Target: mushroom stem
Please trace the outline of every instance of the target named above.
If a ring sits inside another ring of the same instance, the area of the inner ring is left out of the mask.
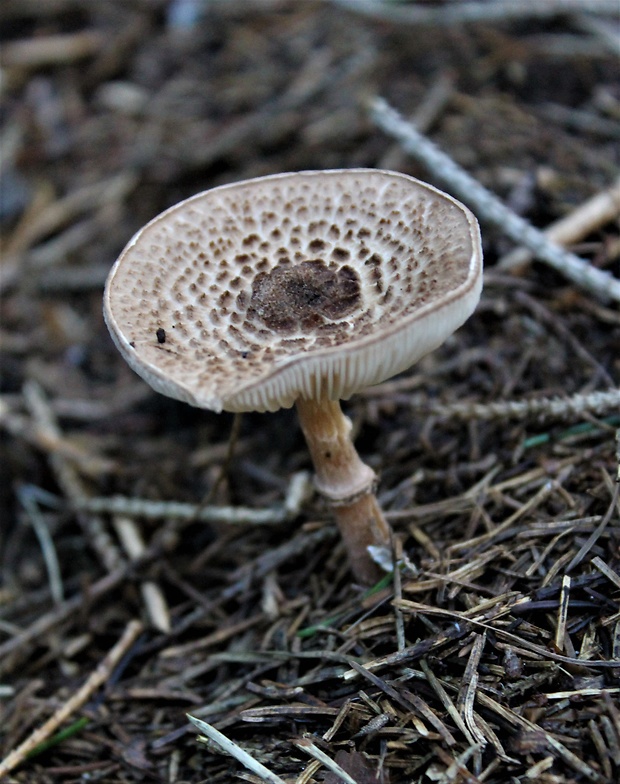
[[[351,422],[342,412],[339,401],[322,398],[318,400],[298,399],[296,403],[302,429],[308,445],[315,471],[315,486],[330,504],[347,551],[352,570],[357,580],[366,584],[371,583],[381,576],[381,571],[371,557],[367,549],[369,545],[390,547],[390,529],[380,508],[375,495],[376,476],[373,470],[361,461],[351,439]]]

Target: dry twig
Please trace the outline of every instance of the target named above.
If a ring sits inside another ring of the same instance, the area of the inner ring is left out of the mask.
[[[542,2],[523,3],[522,0],[494,0],[490,3],[486,0],[457,0],[430,7],[426,5],[414,3],[399,5],[388,0],[331,0],[336,4],[356,12],[402,24],[434,26],[448,26],[467,23],[475,23],[504,22],[516,19],[538,18],[542,19],[564,14],[594,14],[613,15],[617,14],[617,4],[612,0],[546,0]]]
[[[267,784],[286,784],[281,778],[273,773],[247,752],[214,727],[200,719],[192,716],[188,714],[188,718],[206,738],[217,745],[225,752],[231,755],[247,768],[259,777],[261,781],[267,782]]]
[[[491,222],[517,243],[526,245],[538,258],[576,284],[605,301],[612,300],[620,302],[620,280],[594,267],[582,259],[561,249],[546,238],[544,234],[508,208],[501,200],[485,188],[426,137],[420,133],[383,99],[374,99],[370,106],[371,116],[376,125],[399,140],[405,150],[424,164],[434,176],[446,183],[454,193],[471,206],[479,215],[481,219]]]
[[[611,187],[597,194],[589,200],[575,209],[563,218],[551,224],[543,233],[551,242],[564,246],[577,242],[589,234],[612,220],[617,219],[620,214],[620,178]],[[532,255],[527,249],[518,248],[500,258],[496,266],[500,270],[511,270],[525,266],[531,261]]]
[[[235,525],[275,525],[293,519],[299,514],[302,504],[307,498],[310,487],[309,475],[305,472],[298,472],[291,479],[284,502],[281,506],[265,509],[225,506],[216,506],[170,501],[152,501],[147,499],[118,496],[110,497],[79,498],[72,501],[76,508],[90,513],[120,515],[131,517],[139,517],[149,520],[173,519],[185,522],[197,521]]]
[[[582,418],[586,416],[600,416],[620,410],[620,388],[561,397],[498,401],[489,403],[460,402],[443,404],[430,401],[422,402],[411,400],[410,408],[422,413],[446,419],[453,418],[464,420],[496,421],[507,420],[532,420],[540,423],[558,420],[570,420]]]
[[[22,763],[31,752],[51,735],[65,720],[82,707],[95,691],[108,680],[112,672],[122,658],[133,644],[142,631],[142,626],[139,621],[133,620],[128,623],[122,636],[84,683],[43,725],[36,730],[18,747],[0,762],[0,778]]]

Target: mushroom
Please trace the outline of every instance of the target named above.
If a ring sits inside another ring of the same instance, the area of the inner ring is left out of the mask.
[[[279,174],[217,187],[184,200],[153,219],[132,238],[109,273],[104,296],[104,317],[116,345],[130,366],[157,391],[195,406],[219,412],[272,411],[295,404],[314,465],[316,487],[330,505],[344,541],[354,576],[365,584],[377,578],[379,570],[368,549],[369,545],[390,548],[391,531],[375,498],[376,474],[359,458],[351,439],[351,422],[342,412],[339,401],[405,370],[444,341],[470,316],[479,299],[482,283],[482,255],[477,220],[465,206],[437,189],[401,173],[368,169],[352,169]]]

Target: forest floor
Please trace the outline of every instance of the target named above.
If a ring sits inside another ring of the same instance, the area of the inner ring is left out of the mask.
[[[292,410],[241,416],[202,411],[156,394],[128,368],[108,336],[100,307],[106,274],[123,247],[143,224],[176,201],[212,186],[273,172],[370,166],[403,171],[452,192],[452,187],[381,128],[368,103],[383,97],[460,166],[530,224],[543,230],[566,218],[571,231],[555,237],[602,275],[619,276],[620,58],[618,20],[605,2],[568,2],[570,14],[509,14],[504,19],[452,20],[449,14],[481,3],[392,4],[269,0],[4,0],[0,5],[1,345],[0,458],[0,779],[21,784],[264,781],[293,783],[612,782],[620,779],[620,505],[618,499],[620,315],[616,302],[515,248],[502,226],[479,213],[485,254],[485,287],[477,312],[446,344],[405,373],[346,402],[360,454],[381,475],[378,496],[395,533],[399,567],[370,589],[355,584],[329,512],[311,487],[309,456]],[[253,772],[214,742],[200,741],[188,713],[223,732],[233,752],[250,754]]]

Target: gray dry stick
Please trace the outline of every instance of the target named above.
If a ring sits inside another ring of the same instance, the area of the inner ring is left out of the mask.
[[[620,302],[620,280],[598,269],[577,256],[562,249],[548,239],[545,235],[507,207],[502,201],[483,186],[431,141],[408,122],[383,99],[377,98],[370,105],[371,116],[376,125],[398,140],[406,151],[425,165],[432,174],[443,182],[478,213],[482,219],[492,223],[518,244],[527,246],[536,257],[582,288],[594,294],[602,300]]]
[[[408,24],[420,26],[444,26],[461,25],[467,23],[488,23],[535,18],[543,19],[560,15],[572,14],[585,15],[595,14],[606,15],[617,15],[618,9],[616,0],[547,0],[526,2],[519,0],[458,0],[433,6],[421,3],[399,3],[392,0],[332,0],[335,4],[359,13],[400,24]]]

